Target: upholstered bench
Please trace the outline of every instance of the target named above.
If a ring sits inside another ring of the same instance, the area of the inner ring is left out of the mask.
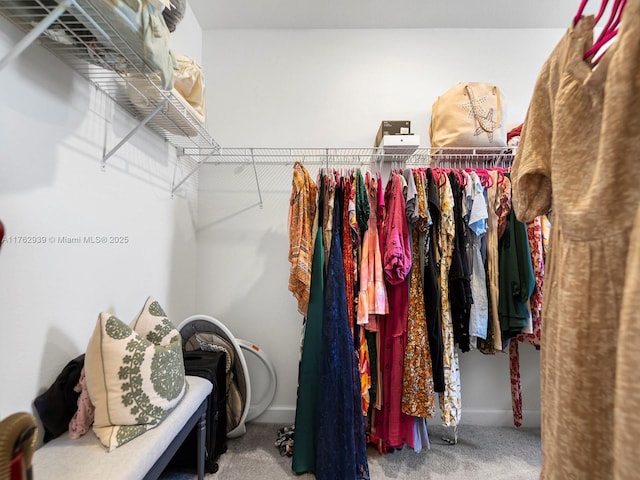
[[[90,480],[94,479],[127,480],[154,479],[158,478],[188,434],[198,424],[197,455],[197,479],[202,480],[204,475],[206,416],[207,401],[213,386],[208,380],[193,376],[186,376],[188,387],[186,393],[179,403],[160,424],[110,452],[104,447],[93,432],[89,432],[77,440],[70,439],[67,433],[47,443],[34,453],[32,464],[34,478],[38,480]]]

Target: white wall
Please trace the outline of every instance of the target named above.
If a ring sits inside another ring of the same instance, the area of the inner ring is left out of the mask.
[[[508,125],[522,123],[539,70],[564,31],[558,30],[221,30],[204,32],[203,63],[207,77],[209,128],[222,147],[371,147],[381,120],[412,120],[412,131],[422,136],[422,146],[427,146],[431,107],[437,96],[459,81],[488,81],[501,86],[508,100]],[[257,167],[264,203],[260,209],[252,167],[207,166],[201,169],[199,203],[197,311],[218,317],[239,337],[259,344],[273,361],[279,379],[275,400],[259,421],[292,421],[295,409],[299,337],[302,320],[288,288],[287,213],[291,184],[291,165]],[[508,357],[503,353],[490,358],[474,352],[461,355],[463,402],[463,423],[512,425]],[[521,346],[525,425],[539,425],[539,353],[530,346]]]
[[[103,173],[100,164],[104,147],[111,149],[135,124],[134,120],[43,48],[33,45],[0,73],[0,218],[7,232],[0,253],[0,337],[4,343],[0,351],[0,418],[17,411],[30,411],[33,398],[50,385],[69,360],[84,352],[100,311],[110,310],[127,322],[141,309],[148,294],[156,297],[176,324],[195,310],[196,260],[195,208],[187,187],[172,199],[170,193],[176,151],[155,134],[144,128],[109,160]],[[175,30],[186,54],[200,56],[202,39],[198,23],[193,21],[188,28]],[[63,237],[90,236],[127,237],[127,244],[63,244],[58,238]],[[23,34],[0,18],[0,58]],[[42,238],[42,244],[17,244],[16,236]]]

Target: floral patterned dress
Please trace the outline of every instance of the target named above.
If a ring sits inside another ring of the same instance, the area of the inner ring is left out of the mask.
[[[523,333],[517,336],[510,343],[509,348],[512,402],[514,425],[519,428],[522,424],[522,404],[521,381],[519,363],[519,352],[518,343],[522,342],[540,348],[541,333],[542,291],[544,275],[543,244],[541,222],[541,217],[536,217],[533,221],[527,224],[527,230],[532,263],[535,279],[534,291],[529,301],[532,319],[532,333]]]
[[[417,207],[418,219],[412,233],[412,267],[410,281],[410,289],[407,334],[407,344],[405,350],[402,401],[402,412],[415,417],[432,418],[435,413],[434,389],[431,356],[428,340],[422,276],[420,265],[420,237],[428,228],[429,219],[426,202],[424,185],[419,174],[415,174],[415,178],[417,194]]]
[[[447,426],[457,426],[461,416],[461,392],[458,356],[454,346],[454,336],[449,297],[449,271],[451,264],[454,245],[455,229],[453,206],[453,195],[449,179],[443,174],[444,184],[438,190],[441,214],[438,240],[439,260],[439,276],[441,311],[441,325],[444,350],[443,354],[445,383],[445,390],[440,395],[440,407],[442,415],[442,425]]]

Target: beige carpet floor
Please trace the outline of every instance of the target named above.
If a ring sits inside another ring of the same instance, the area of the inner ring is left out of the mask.
[[[418,453],[408,448],[382,456],[374,449],[370,447],[368,459],[371,480],[399,479],[406,480],[485,480],[538,480],[541,464],[540,429],[505,427],[485,427],[460,425],[458,435],[458,444],[448,445],[441,437],[452,435],[452,430],[435,425],[428,428],[432,448]],[[280,425],[249,423],[245,436],[228,440],[228,451],[219,458],[219,472],[205,476],[209,480],[270,480],[292,478],[306,480],[316,478],[311,474],[296,475],[291,469],[291,457],[280,456],[279,451],[274,445]],[[192,480],[196,476],[191,472],[167,471],[160,477],[164,480]]]

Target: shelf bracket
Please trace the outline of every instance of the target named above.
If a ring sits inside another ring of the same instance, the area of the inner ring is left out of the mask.
[[[154,117],[162,110],[169,100],[168,98],[164,98],[166,99],[161,103],[135,127],[114,147],[108,152],[103,155],[102,164],[102,168],[104,171],[107,160],[118,150],[136,133],[144,126]]]
[[[71,5],[75,4],[75,0],[64,0],[35,26],[0,60],[0,71],[27,48],[54,23]]]
[[[179,182],[177,184],[173,183],[171,192],[172,196],[173,196],[178,189],[194,174],[199,170],[204,163],[211,155],[210,153],[210,155],[206,157],[204,161],[198,161],[197,165]],[[176,167],[177,169],[177,164]]]
[[[251,152],[251,156],[253,167],[254,174],[256,182],[258,195],[259,197],[259,205],[262,210],[263,207],[263,201],[260,186],[259,179],[257,171],[256,163],[254,153],[254,149],[252,148],[250,150]]]

